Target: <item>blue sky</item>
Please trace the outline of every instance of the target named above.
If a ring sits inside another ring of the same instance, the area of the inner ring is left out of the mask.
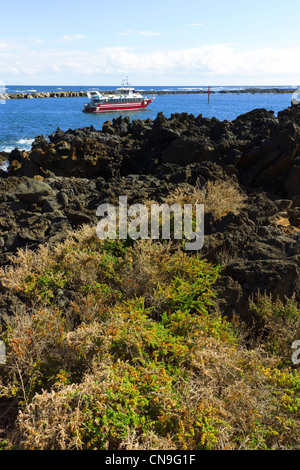
[[[300,85],[300,69],[299,0],[282,1],[274,0],[206,0],[129,0],[125,1],[89,0],[53,0],[49,2],[17,0],[1,4],[0,49],[0,81],[7,84],[30,85],[119,85],[127,75],[133,85],[189,85],[194,86],[223,85]]]

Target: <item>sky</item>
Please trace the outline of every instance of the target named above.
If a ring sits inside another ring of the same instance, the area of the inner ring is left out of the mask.
[[[275,0],[125,0],[53,0],[49,2],[33,0],[15,0],[11,2],[0,0],[0,85],[32,85],[119,86],[127,75],[131,84],[149,86],[217,86],[221,85],[248,86],[254,85],[282,86],[298,86],[300,82],[300,45],[299,24],[300,0],[281,1]]]

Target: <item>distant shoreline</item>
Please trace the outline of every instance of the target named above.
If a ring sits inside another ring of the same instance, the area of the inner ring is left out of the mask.
[[[31,92],[9,93],[4,93],[0,94],[0,99],[4,100],[15,99],[25,99],[48,98],[83,97],[87,96],[87,91],[74,91],[43,92]],[[217,91],[211,90],[210,93],[213,94],[284,94],[293,94],[298,88],[262,88],[249,88],[234,90],[223,90]],[[208,90],[142,90],[149,94],[155,95],[198,94],[208,94]],[[103,90],[102,93],[110,94],[116,92],[113,90]]]

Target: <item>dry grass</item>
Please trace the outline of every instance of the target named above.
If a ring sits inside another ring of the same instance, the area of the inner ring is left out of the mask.
[[[12,265],[0,271],[0,280],[4,291],[22,295],[22,310],[11,321],[2,337],[7,347],[7,364],[0,369],[0,404],[4,399],[13,409],[9,425],[1,433],[6,443],[0,442],[0,447],[37,450],[43,449],[182,450],[215,449],[288,449],[296,446],[300,429],[300,371],[292,367],[288,349],[290,343],[300,332],[300,308],[292,298],[283,304],[262,296],[251,303],[252,308],[264,319],[268,336],[254,337],[250,348],[247,328],[234,318],[229,322],[216,310],[214,286],[219,270],[196,255],[187,254],[171,243],[161,243],[142,240],[130,245],[119,241],[102,241],[97,238],[94,228],[84,227],[53,248],[41,247],[37,252],[21,251],[12,258]],[[197,202],[199,195],[186,189],[170,196],[170,201]],[[67,304],[60,302],[59,291],[70,297]]]
[[[300,338],[300,319],[299,306],[295,300],[295,295],[291,298],[286,298],[284,303],[278,299],[274,301],[270,296],[259,293],[250,299],[250,306],[255,313],[262,319],[264,325],[261,330],[261,336],[263,339],[265,349],[271,354],[279,356],[283,364],[289,364],[291,356],[291,344]]]
[[[179,379],[176,386],[180,390],[181,398],[180,413],[177,409],[175,415],[174,396],[165,388],[161,390],[164,395],[157,395],[161,405],[179,419],[177,431],[181,428],[182,436],[176,439],[171,434],[164,436],[153,430],[142,432],[137,428],[127,428],[117,448],[128,450],[166,450],[187,449],[194,450],[200,446],[221,450],[252,450],[268,448],[277,449],[285,449],[287,440],[290,446],[297,446],[297,434],[300,430],[296,415],[290,412],[283,399],[284,388],[288,383],[285,372],[279,373],[282,383],[273,380],[273,374],[276,369],[276,360],[268,360],[268,367],[261,366],[266,360],[264,352],[258,349],[249,351],[209,338],[203,346],[193,353],[190,359],[190,371],[188,380]],[[94,445],[85,441],[83,429],[87,422],[87,400],[90,405],[98,403],[93,419],[96,423],[101,421],[102,432],[110,434],[103,419],[112,404],[107,400],[107,393],[119,386],[119,381],[111,372],[112,363],[103,361],[93,372],[86,375],[80,384],[61,385],[49,392],[44,391],[36,395],[19,415],[15,433],[12,439],[23,449],[81,450],[87,448],[99,448],[99,440]],[[103,443],[104,449],[114,449],[114,439],[112,435]],[[153,368],[150,374],[154,375],[157,371]],[[184,422],[178,418],[184,416]]]
[[[217,220],[227,215],[230,211],[237,215],[242,209],[246,201],[246,195],[242,193],[237,184],[233,181],[208,181],[206,185],[202,188],[187,185],[183,185],[179,187],[173,192],[168,195],[165,202],[170,205],[174,203],[183,204],[204,204],[204,209],[205,213],[211,213]]]

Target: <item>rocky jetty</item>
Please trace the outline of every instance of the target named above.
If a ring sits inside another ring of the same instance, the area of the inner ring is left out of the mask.
[[[77,97],[81,97],[86,96],[86,92],[84,91],[59,91],[55,92],[30,92],[8,93],[1,93],[0,95],[0,99],[4,100],[15,99],[23,99],[46,98],[54,98]]]
[[[266,88],[254,87],[250,87],[248,88],[241,88],[232,90],[228,89],[218,91],[222,94],[235,93],[240,94],[240,93],[261,94],[292,94],[298,90],[295,88]]]
[[[30,92],[8,93],[0,93],[0,100],[21,99],[50,98],[82,97],[87,96],[87,92],[82,90],[80,91],[67,91],[45,92]],[[217,91],[213,90],[210,91],[211,94],[219,93],[224,94],[239,94],[243,93],[258,94],[291,94],[297,91],[296,89],[280,88],[258,88],[227,89]],[[141,90],[148,94],[155,95],[196,94],[207,94],[209,89],[186,89],[184,90]],[[104,94],[114,94],[116,90],[106,91],[108,90],[99,91]]]
[[[115,202],[120,195],[127,195],[129,203],[151,200],[162,201],[170,192],[181,185],[202,188],[210,181],[233,182],[246,196],[245,206],[238,214],[229,211],[219,220],[209,213],[205,214],[205,241],[202,253],[209,261],[223,263],[224,269],[217,285],[221,299],[220,308],[227,314],[237,313],[247,319],[249,297],[259,290],[283,299],[295,295],[300,302],[300,106],[292,106],[275,115],[272,111],[257,109],[238,117],[232,122],[188,114],[174,114],[168,119],[160,112],[154,120],[139,120],[119,117],[104,123],[102,131],[91,127],[63,131],[59,129],[49,136],[37,136],[30,151],[13,150],[8,156],[9,164],[8,172],[2,171],[0,181],[1,200],[0,207],[0,260],[2,264],[9,263],[9,257],[16,249],[26,246],[34,248],[43,243],[52,244],[65,238],[67,232],[84,224],[97,224],[96,209],[102,202]]]

